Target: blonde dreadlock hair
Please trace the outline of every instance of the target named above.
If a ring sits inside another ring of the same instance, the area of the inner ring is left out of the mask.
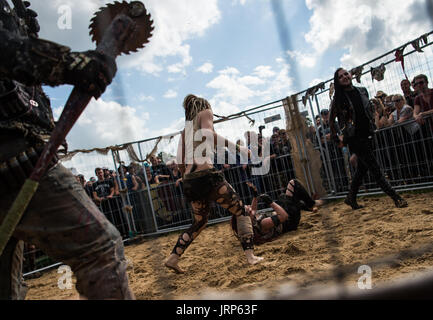
[[[186,120],[191,121],[192,121],[197,114],[201,111],[208,109],[212,109],[210,104],[206,99],[195,96],[195,95],[190,94],[185,97],[185,98],[183,102],[183,106],[185,110],[185,116]]]

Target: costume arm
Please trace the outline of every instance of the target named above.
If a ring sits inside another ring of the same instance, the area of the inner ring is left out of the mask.
[[[23,38],[11,33],[0,26],[0,77],[6,77],[20,82],[30,86],[44,84],[54,86],[66,83],[65,77],[67,66],[72,64],[73,60],[70,55],[70,48],[56,43],[36,38]]]

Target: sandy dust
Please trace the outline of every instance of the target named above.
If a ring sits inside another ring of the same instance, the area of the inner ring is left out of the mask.
[[[378,196],[359,199],[359,203],[366,206],[362,209],[353,211],[341,201],[329,203],[316,213],[302,212],[301,222],[297,231],[285,234],[273,241],[256,247],[255,254],[266,259],[259,264],[252,266],[247,264],[239,243],[232,233],[228,222],[208,226],[183,255],[180,264],[187,272],[182,275],[177,275],[163,266],[163,261],[170,253],[180,233],[176,232],[126,247],[125,254],[129,262],[128,273],[132,290],[138,299],[187,299],[208,290],[219,292],[244,292],[248,289],[275,290],[283,283],[291,282],[304,287],[315,283],[329,273],[335,260],[332,258],[322,221],[322,215],[328,214],[333,225],[332,230],[339,243],[339,252],[336,256],[345,264],[359,263],[359,264],[415,246],[416,247],[431,242],[433,234],[433,192],[425,193],[406,193],[402,195],[409,202],[409,208],[396,209],[390,197]],[[433,253],[428,253],[421,257],[402,261],[390,267],[374,267],[372,277],[373,288],[386,281],[413,275],[417,272],[432,270],[433,262]],[[40,278],[26,281],[30,288],[26,299],[75,299],[78,295],[76,290],[59,290],[57,283],[60,276],[56,269],[46,273]],[[355,285],[360,275],[355,272],[345,280],[350,285]]]

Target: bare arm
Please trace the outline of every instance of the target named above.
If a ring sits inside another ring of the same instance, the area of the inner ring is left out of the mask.
[[[133,185],[132,190],[135,191],[138,189],[138,185],[139,186],[137,181],[135,177],[133,176],[131,176]]]
[[[102,199],[98,197],[96,192],[94,190],[93,193],[93,197],[96,201],[101,202],[102,200]]]
[[[285,222],[288,218],[288,215],[286,211],[280,206],[277,203],[273,202],[272,201],[271,207],[277,214],[278,218],[280,222],[281,223]],[[261,225],[264,231],[265,231],[269,230],[275,226],[273,221],[271,217],[267,217],[269,218],[266,218],[261,221]]]

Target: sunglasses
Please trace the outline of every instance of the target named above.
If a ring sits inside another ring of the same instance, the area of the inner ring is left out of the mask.
[[[392,101],[393,103],[397,103],[402,101],[402,99],[397,99]]]

